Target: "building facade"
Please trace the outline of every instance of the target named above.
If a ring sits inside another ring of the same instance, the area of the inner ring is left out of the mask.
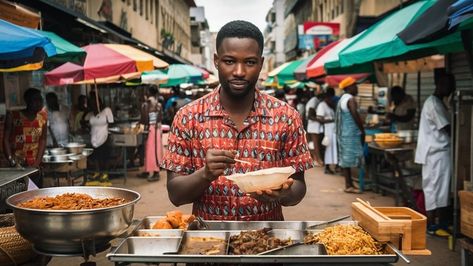
[[[211,59],[210,46],[211,36],[206,18],[205,17],[205,11],[204,7],[192,7],[190,10],[191,32],[191,61],[196,65],[201,66],[207,69],[210,69],[212,64]]]
[[[274,0],[272,8],[267,12],[266,18],[267,26],[264,33],[265,41],[265,48],[264,52],[265,60],[264,70],[268,72],[275,68],[275,66],[279,65],[285,62],[284,43],[284,39],[279,37],[284,36],[284,0]]]
[[[191,41],[190,8],[196,6],[194,0],[103,0],[99,1],[85,0],[54,0],[53,2],[80,13],[96,21],[99,21],[109,26],[121,29],[133,38],[138,40],[170,56],[176,55],[188,60],[191,58]]]

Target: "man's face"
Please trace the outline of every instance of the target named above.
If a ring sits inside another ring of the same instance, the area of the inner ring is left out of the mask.
[[[358,88],[356,84],[352,84],[354,85],[351,85],[346,89],[348,93],[352,94],[353,96],[357,96],[358,94]]]
[[[448,78],[443,77],[439,79],[437,86],[438,86],[438,90],[442,96],[446,97],[450,95],[454,90],[455,89],[450,83],[448,79]]]
[[[233,97],[238,98],[242,98],[249,94],[254,89],[262,67],[264,58],[260,54],[258,44],[256,40],[249,38],[238,38],[226,38],[223,40],[214,57],[214,64],[218,71],[219,79],[224,92]]]
[[[41,95],[41,94],[37,93],[39,94],[35,94],[31,99],[29,103],[26,104],[30,105],[29,108],[29,109],[35,113],[37,113],[42,110],[42,109],[44,106],[43,99]]]

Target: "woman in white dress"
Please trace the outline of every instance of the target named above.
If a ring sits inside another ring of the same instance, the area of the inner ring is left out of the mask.
[[[330,165],[338,165],[337,153],[336,132],[336,128],[334,120],[335,118],[335,112],[334,108],[335,104],[333,100],[335,95],[334,88],[328,88],[324,96],[323,100],[317,107],[316,114],[319,122],[323,124],[324,132],[324,139],[322,143],[325,147],[324,161],[326,174],[334,174],[334,171],[330,167]]]

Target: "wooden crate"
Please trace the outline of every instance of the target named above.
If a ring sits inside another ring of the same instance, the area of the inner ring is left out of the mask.
[[[432,253],[426,247],[426,232],[427,220],[425,216],[409,208],[401,207],[373,207],[359,198],[357,202],[352,202],[352,215],[354,220],[377,240],[381,242],[391,242],[406,254],[413,255],[429,255]]]
[[[462,190],[464,191],[459,191],[460,205],[460,227],[461,233],[470,238],[473,238],[473,192]]]

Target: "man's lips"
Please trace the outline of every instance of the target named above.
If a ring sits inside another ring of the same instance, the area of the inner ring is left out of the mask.
[[[237,89],[241,89],[245,88],[248,84],[248,82],[243,80],[232,80],[234,81],[230,81],[229,84],[233,87]]]

